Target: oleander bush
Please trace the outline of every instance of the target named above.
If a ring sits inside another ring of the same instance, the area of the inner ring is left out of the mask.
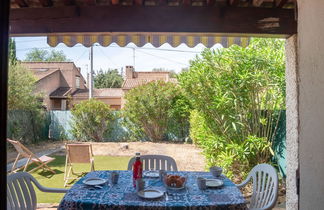
[[[209,165],[219,165],[223,167],[227,175],[231,177],[242,177],[256,164],[270,161],[272,154],[272,143],[281,111],[285,106],[285,72],[284,41],[276,39],[253,39],[248,47],[244,48],[235,45],[229,48],[224,48],[217,50],[206,50],[193,60],[188,71],[182,73],[179,77],[179,82],[194,109],[191,113],[190,122],[190,136],[196,144],[202,147]]]
[[[156,142],[167,140],[182,140],[189,135],[188,131],[189,125],[189,112],[190,106],[187,99],[178,85],[173,83],[160,81],[154,81],[129,90],[125,96],[126,102],[123,112],[124,120],[124,124],[132,134],[133,139],[139,140],[140,139]]]
[[[89,100],[83,101],[80,103],[75,105],[71,111],[72,115],[72,120],[71,124],[73,136],[78,140],[83,141],[104,141],[104,137],[106,133],[110,131],[110,125],[114,119],[113,113],[109,106],[103,102],[95,99],[91,99]]]

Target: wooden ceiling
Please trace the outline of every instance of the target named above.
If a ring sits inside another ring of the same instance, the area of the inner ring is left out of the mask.
[[[10,25],[10,32],[12,36],[25,36],[73,33],[104,33],[119,32],[136,33],[140,32],[167,33],[213,33],[246,36],[254,35],[258,36],[287,37],[293,34],[297,33],[297,22],[296,5],[295,0],[11,0]]]
[[[76,6],[106,6],[110,5],[137,6],[157,6],[161,5],[176,6],[216,6],[223,5],[238,7],[255,7],[278,8],[295,8],[295,0],[11,0],[11,8],[21,8],[28,7],[32,8],[47,7],[53,7]]]

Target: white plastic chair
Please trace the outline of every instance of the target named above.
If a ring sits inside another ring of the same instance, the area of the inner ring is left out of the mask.
[[[244,187],[252,178],[253,186],[253,191],[250,203],[249,209],[262,209],[266,210],[271,209],[275,206],[277,200],[278,194],[278,176],[276,170],[271,165],[265,164],[259,164],[254,167],[248,175],[246,179],[241,184],[235,185],[239,188]]]
[[[26,172],[20,172],[12,174],[7,176],[7,210],[32,210],[36,209],[37,205],[36,193],[32,184],[33,183],[39,190],[43,192],[58,193],[66,193],[69,189],[48,188],[41,185],[39,183],[33,176]]]
[[[172,157],[163,155],[141,155],[140,157],[143,164],[143,170],[158,170],[162,169],[163,170],[174,171],[178,171],[177,166],[175,161]],[[135,161],[136,157],[132,157],[129,162],[128,165],[128,170],[132,170],[132,167]]]

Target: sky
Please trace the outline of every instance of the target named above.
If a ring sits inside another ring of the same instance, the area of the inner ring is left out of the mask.
[[[134,66],[134,59],[135,61],[135,71],[150,71],[154,68],[163,68],[166,70],[175,70],[176,72],[180,72],[182,68],[189,67],[189,61],[195,58],[205,47],[201,44],[200,44],[193,48],[189,48],[184,43],[175,48],[171,47],[169,44],[165,44],[158,48],[153,47],[151,44],[147,44],[142,47],[138,47],[131,43],[124,47],[120,47],[114,43],[107,47],[103,47],[97,44],[94,47],[94,60],[93,58],[94,71],[102,69],[104,71],[111,68],[121,71],[122,67],[125,71],[125,66],[130,65]],[[76,66],[81,68],[81,72],[85,78],[90,68],[90,59],[89,61],[90,48],[87,48],[80,44],[78,44],[73,47],[68,47],[62,43],[55,47],[50,47],[47,43],[46,37],[13,37],[16,42],[16,52],[18,60],[24,60],[27,52],[34,48],[38,48],[48,50],[54,49],[64,52],[68,59],[74,62]],[[217,43],[213,48],[214,49],[223,47]]]

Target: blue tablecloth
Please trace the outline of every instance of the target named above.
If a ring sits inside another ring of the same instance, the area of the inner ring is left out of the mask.
[[[171,195],[168,196],[168,200],[164,197],[154,200],[146,200],[138,197],[132,183],[132,171],[117,171],[119,174],[118,184],[115,185],[105,184],[102,189],[91,189],[82,183],[83,180],[92,177],[98,177],[109,180],[111,171],[96,171],[89,173],[74,184],[70,190],[65,195],[60,204],[59,209],[143,209],[150,209],[154,210],[159,209],[227,209],[247,209],[244,198],[238,189],[229,179],[224,176],[219,177],[224,181],[224,186],[218,189],[213,189],[199,190],[196,183],[197,176],[208,178],[213,178],[209,172],[168,172],[187,176],[188,180],[185,189],[181,190],[171,191]],[[161,189],[159,190],[166,191],[163,183],[156,178],[145,178],[145,186]]]

